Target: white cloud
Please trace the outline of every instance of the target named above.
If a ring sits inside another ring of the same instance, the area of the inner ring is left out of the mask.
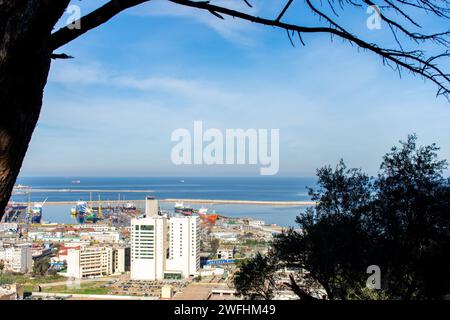
[[[125,75],[117,74],[113,71],[109,70],[97,63],[85,64],[81,64],[69,62],[64,62],[59,64],[53,63],[49,78],[49,82],[61,84],[68,86],[77,85],[89,85],[87,86],[97,85],[110,86],[125,89],[133,89],[145,92],[169,92],[174,96],[184,96],[192,99],[207,100],[213,99],[216,101],[226,102],[235,97],[235,94],[221,88],[215,86],[209,82],[207,83],[193,79],[188,79],[163,76],[137,77],[130,75]]]
[[[256,26],[249,22],[227,16],[222,20],[206,11],[175,4],[167,1],[161,1],[155,0],[138,7],[130,9],[129,13],[134,15],[147,16],[164,16],[185,18],[201,24],[213,30],[226,39],[232,42],[242,45],[250,46],[254,43],[253,39],[257,30]],[[260,6],[257,4],[253,4],[253,8],[249,8],[243,1],[231,1],[214,1],[213,4],[248,13],[254,15],[258,15]]]

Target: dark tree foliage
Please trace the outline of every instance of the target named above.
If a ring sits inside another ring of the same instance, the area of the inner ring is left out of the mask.
[[[238,295],[242,295],[247,298],[253,300],[269,300],[273,298],[274,291],[276,287],[276,272],[278,268],[278,265],[273,255],[269,254],[267,255],[263,255],[258,252],[254,258],[242,263],[240,267],[240,271],[235,275],[234,282],[236,289]]]
[[[415,135],[410,135],[406,142],[401,142],[401,146],[392,148],[384,157],[377,178],[370,178],[359,169],[347,169],[342,160],[334,169],[327,167],[317,170],[318,189],[308,191],[317,204],[314,208],[310,208],[296,219],[301,231],[287,230],[273,240],[271,251],[276,257],[278,269],[286,266],[309,271],[311,277],[317,281],[327,293],[329,299],[443,299],[450,291],[450,259],[450,180],[442,178],[447,162],[438,159],[436,145],[417,147]],[[374,290],[366,288],[367,268],[373,265],[379,266],[381,273],[381,289]],[[298,296],[304,298],[304,290]],[[252,275],[248,267],[245,272]]]
[[[409,136],[407,141],[402,143],[401,148],[392,148],[391,152],[385,155],[376,183],[377,197],[373,203],[373,207],[369,212],[369,219],[372,236],[377,242],[378,250],[374,253],[384,274],[384,288],[390,296],[406,299],[442,298],[443,295],[450,293],[450,281],[448,276],[450,269],[450,201],[449,193],[450,189],[449,179],[443,179],[443,171],[447,166],[446,161],[439,160],[436,152],[440,149],[435,145],[416,147],[416,136]]]
[[[329,166],[317,170],[319,190],[310,189],[309,193],[314,201],[317,201],[317,207],[308,209],[304,215],[298,216],[296,221],[304,232],[300,233],[291,229],[279,236],[274,243],[274,248],[280,260],[290,267],[302,268],[308,270],[313,278],[322,285],[330,299],[344,299],[355,286],[360,287],[365,283],[366,260],[368,243],[362,217],[371,200],[371,183],[369,177],[357,169],[347,169],[342,159],[334,170]]]

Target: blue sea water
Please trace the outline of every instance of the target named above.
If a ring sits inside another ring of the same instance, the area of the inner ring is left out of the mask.
[[[20,177],[16,182],[37,189],[54,189],[55,192],[31,192],[31,201],[42,201],[46,198],[50,201],[66,201],[89,200],[92,195],[92,200],[97,200],[100,193],[102,201],[113,200],[142,200],[148,195],[152,195],[158,198],[208,199],[233,200],[286,201],[305,201],[309,200],[306,187],[315,187],[315,178],[241,177],[190,177],[186,178],[166,177],[151,178],[143,177],[36,177]],[[207,205],[210,212],[214,210],[223,215],[233,217],[250,217],[264,220],[268,223],[273,223],[283,226],[295,226],[295,217],[305,210],[306,207],[284,206],[223,204]],[[73,222],[70,217],[70,205],[45,205],[42,220],[63,223],[69,223]],[[18,201],[27,201],[27,195],[14,195],[11,200]],[[108,190],[152,190],[152,192],[116,192]],[[162,203],[163,209],[170,210],[172,205],[168,203]],[[103,191],[90,193],[82,189],[97,189]],[[62,189],[80,190],[72,192],[56,192]],[[79,185],[71,182],[75,180],[80,180]]]

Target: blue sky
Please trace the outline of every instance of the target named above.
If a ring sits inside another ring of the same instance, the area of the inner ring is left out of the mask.
[[[342,157],[351,167],[361,167],[373,175],[377,170],[383,154],[400,139],[405,139],[408,133],[417,133],[421,144],[436,142],[441,148],[440,156],[450,160],[450,106],[444,98],[435,98],[436,87],[431,83],[405,73],[401,78],[375,56],[325,35],[304,35],[306,46],[292,47],[284,31],[226,18],[224,22],[208,13],[171,4],[163,0],[155,0],[119,15],[106,24],[74,41],[59,51],[75,56],[73,60],[53,61],[45,93],[43,109],[21,172],[22,176],[42,175],[67,176],[254,176],[259,175],[259,165],[177,166],[171,163],[170,152],[174,144],[170,139],[171,132],[179,127],[192,130],[194,120],[202,120],[205,128],[280,129],[280,176],[313,176],[316,168],[328,164],[335,164]],[[368,30],[365,26],[367,15],[363,10],[350,12],[343,16],[351,30],[360,30],[363,37],[390,42],[385,25],[381,30]],[[264,16],[275,16],[282,4],[276,1],[254,2],[254,9],[245,8],[242,0],[230,1],[214,1]],[[299,6],[293,6],[286,16],[287,21],[317,21],[315,17],[305,16]],[[86,13],[105,1],[73,1]],[[445,23],[433,23],[431,28],[445,30]],[[68,18],[65,14],[60,25]]]

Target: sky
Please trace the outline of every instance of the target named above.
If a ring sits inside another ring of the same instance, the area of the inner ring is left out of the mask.
[[[441,148],[440,157],[450,159],[450,105],[445,98],[436,97],[437,88],[432,83],[406,73],[401,76],[383,64],[380,58],[327,35],[303,35],[306,46],[301,46],[296,38],[294,49],[284,31],[227,17],[223,21],[209,13],[169,3],[164,0],[154,0],[120,14],[107,23],[58,50],[76,58],[53,61],[45,91],[42,111],[21,171],[22,176],[259,176],[261,165],[175,165],[171,160],[171,151],[175,144],[170,137],[174,130],[182,128],[193,131],[194,121],[201,120],[205,129],[279,129],[279,176],[313,176],[317,168],[328,164],[335,165],[342,157],[348,166],[362,168],[371,175],[377,172],[383,155],[411,133],[418,134],[420,144],[437,143]],[[363,10],[349,10],[341,15],[349,29],[358,31],[369,40],[393,43],[386,25],[379,30],[370,30],[366,28],[367,13]],[[261,16],[274,17],[281,10],[282,1],[252,1],[255,7],[247,8],[242,0],[212,1]],[[284,18],[289,22],[320,24],[316,17],[309,15],[298,5],[292,5]],[[85,15],[104,1],[73,1]],[[445,29],[445,22],[429,22],[432,30]],[[68,11],[57,25],[62,27],[70,17]],[[448,70],[448,63],[442,68]]]

